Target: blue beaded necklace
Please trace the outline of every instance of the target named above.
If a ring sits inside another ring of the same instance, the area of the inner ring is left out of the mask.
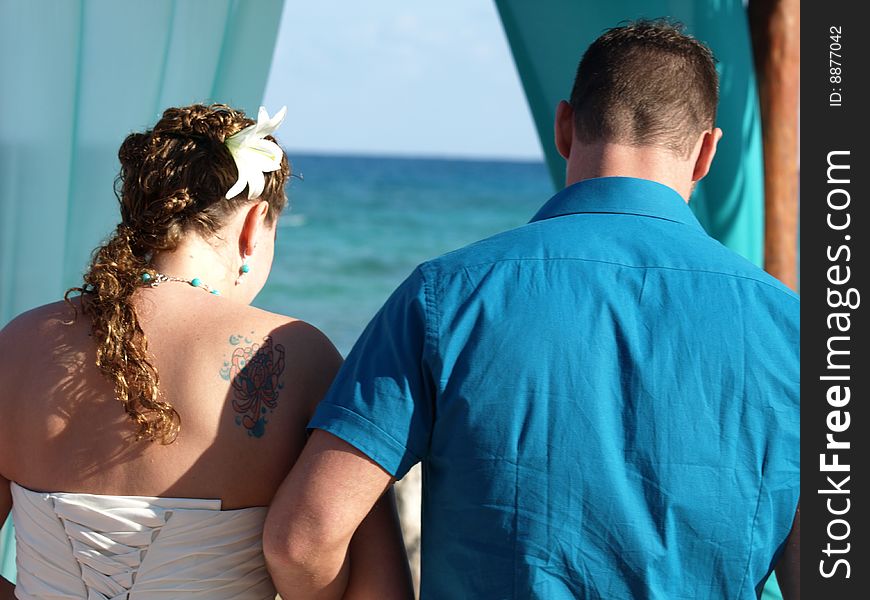
[[[158,273],[154,276],[146,272],[141,275],[142,282],[152,287],[158,287],[161,283],[168,282],[179,282],[186,283],[191,286],[199,288],[213,295],[220,295],[219,291],[210,287],[199,278],[195,277],[191,279],[186,279]]]

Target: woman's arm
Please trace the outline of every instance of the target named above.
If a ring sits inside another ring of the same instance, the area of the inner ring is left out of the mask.
[[[10,482],[2,476],[0,476],[0,526],[5,523],[12,506],[12,500],[10,486]],[[0,577],[0,600],[14,600],[14,585],[3,577]]]
[[[800,505],[798,504],[791,531],[782,555],[775,568],[777,578],[784,600],[799,600],[800,596]]]
[[[401,530],[394,494],[394,490],[391,486],[376,504],[357,530],[350,544],[350,574],[347,590],[344,596],[344,600],[406,600],[414,597],[411,576]]]
[[[15,600],[14,590],[15,586],[10,582],[4,578],[0,576],[0,600]]]

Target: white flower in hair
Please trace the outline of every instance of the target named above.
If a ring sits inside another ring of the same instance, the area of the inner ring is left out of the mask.
[[[225,143],[236,164],[239,178],[226,195],[226,199],[231,199],[248,187],[248,199],[255,199],[261,195],[265,185],[264,173],[280,169],[283,152],[279,145],[272,141],[263,138],[271,134],[281,125],[286,113],[286,105],[270,118],[265,108],[260,107],[256,124],[247,127],[226,139]]]

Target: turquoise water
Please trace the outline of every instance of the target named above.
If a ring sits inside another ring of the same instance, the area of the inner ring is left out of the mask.
[[[288,152],[294,172],[304,174],[304,181],[292,180],[288,190],[290,208],[280,219],[275,262],[267,285],[255,301],[255,306],[307,320],[328,335],[345,356],[361,331],[392,291],[420,262],[498,232],[525,223],[554,192],[543,162],[521,162],[299,155]]]

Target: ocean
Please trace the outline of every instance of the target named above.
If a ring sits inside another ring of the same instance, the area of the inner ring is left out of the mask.
[[[268,282],[253,304],[261,308],[303,319],[323,331],[345,357],[362,331],[386,299],[419,263],[493,234],[526,223],[555,191],[543,162],[295,155],[287,152],[294,172],[304,175],[304,182],[293,178],[288,187],[289,207],[280,218],[275,258]]]

